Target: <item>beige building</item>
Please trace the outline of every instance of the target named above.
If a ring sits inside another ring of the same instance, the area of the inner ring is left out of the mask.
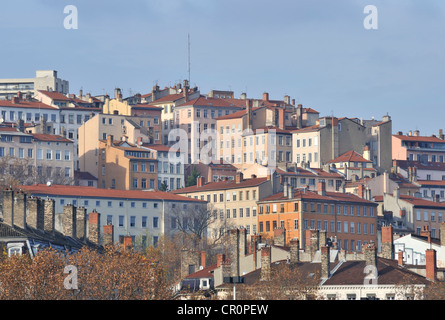
[[[258,232],[257,211],[257,202],[263,198],[271,195],[280,188],[279,179],[275,174],[260,178],[252,177],[246,179],[242,173],[237,173],[235,179],[231,180],[227,179],[223,181],[213,182],[205,182],[203,177],[199,177],[197,185],[177,190],[172,193],[202,200],[208,201],[209,208],[216,209],[216,218],[208,229],[209,233],[209,238],[216,238],[234,226],[246,228],[248,236]]]
[[[88,172],[96,177],[99,170],[98,162],[99,150],[99,140],[106,140],[108,136],[111,136],[112,140],[116,141],[123,140],[133,144],[137,142],[138,138],[141,138],[143,142],[149,143],[150,138],[142,133],[140,126],[133,121],[128,117],[122,115],[106,114],[97,114],[79,128],[79,138],[78,142],[79,148],[79,167],[81,172]]]

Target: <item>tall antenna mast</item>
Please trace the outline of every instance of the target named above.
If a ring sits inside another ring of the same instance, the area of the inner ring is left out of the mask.
[[[188,81],[190,85],[190,34],[188,34]]]

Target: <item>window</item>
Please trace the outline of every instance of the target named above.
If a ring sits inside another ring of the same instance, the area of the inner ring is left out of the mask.
[[[159,218],[157,217],[153,217],[153,228],[158,228],[159,226],[158,227],[158,222]]]
[[[146,228],[147,226],[147,216],[142,216],[142,218],[141,227]]]
[[[130,216],[130,227],[135,227],[136,219],[136,217],[134,216]]]
[[[118,217],[119,221],[119,227],[123,227],[124,225],[124,216],[123,215],[119,215],[119,219]]]

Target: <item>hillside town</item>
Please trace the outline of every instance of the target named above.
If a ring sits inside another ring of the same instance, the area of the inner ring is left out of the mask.
[[[328,115],[316,110],[324,107],[299,104],[290,96],[276,97],[266,90],[259,98],[216,88],[207,93],[185,80],[172,86],[157,85],[127,97],[118,86],[106,94],[70,90],[69,80],[61,79],[57,70],[36,70],[33,79],[0,79],[0,248],[6,257],[27,256],[33,259],[46,249],[50,248],[73,255],[85,248],[102,252],[106,246],[115,245],[137,252],[161,247],[168,241],[177,241],[174,280],[169,287],[169,299],[256,299],[397,300],[430,299],[445,280],[445,135],[441,127],[436,129],[437,134],[426,136],[418,129],[403,133],[393,126],[390,110],[376,118],[364,119],[357,109],[346,115]]]

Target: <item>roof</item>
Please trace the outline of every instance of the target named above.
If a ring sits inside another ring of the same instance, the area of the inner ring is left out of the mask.
[[[270,202],[287,200],[294,200],[298,199],[305,200],[314,200],[334,202],[350,202],[367,204],[374,205],[378,205],[373,201],[367,200],[360,197],[351,193],[333,192],[325,192],[325,195],[321,195],[316,192],[308,190],[304,190],[303,188],[293,189],[293,197],[290,199],[286,195],[285,197],[283,192],[276,193],[260,200],[260,202]]]
[[[41,93],[45,95],[53,100],[60,100],[67,101],[71,101],[72,99],[61,93],[56,91],[51,91],[41,90],[37,90]],[[84,103],[86,103],[85,100]]]
[[[377,260],[377,265],[378,285],[402,285],[408,280],[406,276],[410,276],[409,280],[411,284],[416,284],[425,285],[431,283],[426,278],[398,265],[398,260],[391,260],[378,257]],[[333,273],[331,277],[324,282],[323,286],[348,285],[364,285],[366,274],[364,271],[366,267],[366,262],[362,260],[358,261],[345,261],[339,265],[338,269]]]
[[[419,161],[401,160],[394,160],[399,167],[404,169],[408,169],[408,167],[416,167],[418,171],[419,170],[432,170],[445,171],[445,163],[443,162],[423,162]]]
[[[441,187],[445,187],[445,180],[417,180],[416,182],[422,186],[432,186]]]
[[[301,128],[297,129],[291,131],[294,133],[298,133],[311,132],[318,131],[324,127],[320,127],[319,123],[318,125],[317,123],[316,125],[304,127],[305,128]]]
[[[349,151],[332,160],[328,161],[328,163],[348,162],[361,162],[372,163],[372,161],[366,159],[362,156],[356,152],[352,150]]]
[[[445,140],[443,140],[435,136],[428,137],[426,136],[417,136],[397,135],[393,135],[393,137],[397,138],[404,141],[419,142],[428,142],[445,143]]]
[[[437,208],[445,208],[445,202],[438,202],[427,200],[425,199],[412,196],[404,195],[400,195],[400,199],[410,203],[416,207],[420,207]]]
[[[319,114],[319,112],[311,108],[302,108],[302,112],[305,113],[312,113]]]
[[[181,99],[184,98],[184,94],[183,93],[179,93],[177,94],[170,94],[150,102],[150,104],[156,104],[166,102],[173,102]],[[193,91],[190,91],[190,93],[193,93]]]
[[[154,191],[128,190],[106,189],[82,186],[60,185],[54,185],[48,186],[45,184],[39,184],[35,185],[24,185],[19,187],[23,190],[34,195],[43,196],[67,196],[82,197],[105,198],[133,199],[146,200],[184,201],[189,202],[206,203],[206,201],[190,198],[174,194],[170,192]]]
[[[218,268],[218,266],[217,264],[213,264],[195,272],[186,276],[185,278],[191,279],[204,278],[214,278],[213,271]]]
[[[171,148],[172,147],[161,144],[152,144],[144,143],[143,142],[142,147],[154,150],[161,152],[169,152]]]
[[[186,187],[184,188],[171,191],[171,192],[179,194],[198,192],[218,190],[224,190],[241,188],[248,187],[252,187],[257,186],[267,181],[268,181],[267,177],[257,178],[245,179],[241,182],[237,183],[235,179],[225,181],[221,181],[205,183],[203,186],[199,187],[195,185],[195,186]]]
[[[73,143],[73,141],[63,137],[59,135],[43,134],[31,133],[31,134],[35,140],[42,141],[52,142],[56,142]]]
[[[310,170],[304,169],[300,167],[296,167],[296,171],[285,171],[281,169],[277,168],[276,170],[278,174],[283,175],[307,176],[310,176],[324,178],[344,178],[344,176],[336,172],[328,172],[322,169],[318,168],[310,168]]]
[[[162,107],[151,105],[148,103],[143,103],[141,104],[131,105],[131,108],[137,110],[141,110],[145,109],[150,110],[159,110],[159,111],[163,109]]]
[[[185,102],[178,106],[178,107],[187,106],[207,106],[220,107],[224,107],[241,108],[241,106],[234,104],[229,101],[225,99],[215,98],[210,98],[203,96],[198,97],[198,98]]]
[[[77,180],[99,180],[94,176],[91,173],[82,171],[75,170],[74,173],[74,178]]]
[[[45,109],[58,110],[58,108],[39,102],[32,101],[20,100],[15,103],[11,101],[7,100],[0,100],[0,107],[9,107],[24,108],[28,108]]]

